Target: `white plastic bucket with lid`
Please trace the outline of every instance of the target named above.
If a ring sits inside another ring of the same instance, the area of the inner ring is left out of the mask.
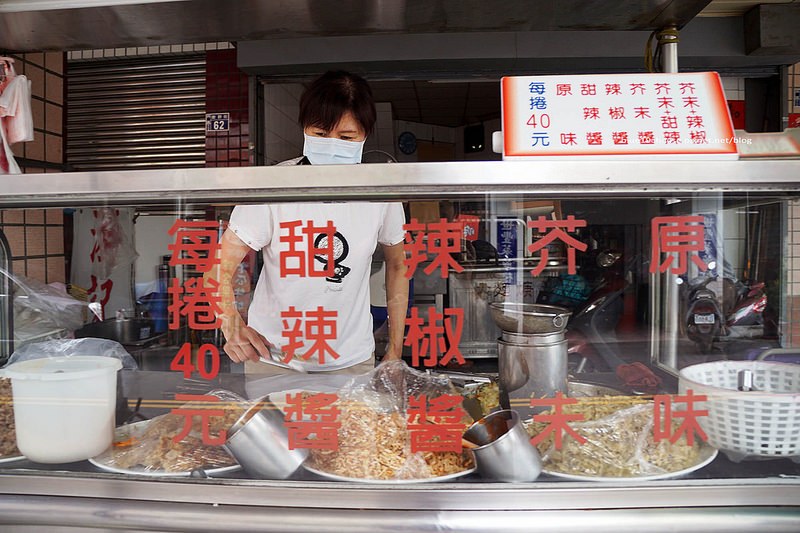
[[[5,376],[11,379],[12,386],[17,445],[21,453],[32,461],[44,463],[63,463],[84,460],[99,454],[111,445],[114,429],[117,379],[116,374],[123,364],[116,358],[96,356],[72,356],[56,358],[45,358],[14,363],[4,370]]]

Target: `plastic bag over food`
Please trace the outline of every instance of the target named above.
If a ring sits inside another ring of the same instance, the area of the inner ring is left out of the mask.
[[[350,478],[391,480],[396,479],[427,479],[457,473],[473,467],[471,453],[460,451],[412,451],[411,424],[419,424],[419,418],[410,416],[411,411],[423,395],[428,401],[445,396],[459,396],[447,378],[429,375],[410,368],[402,361],[389,361],[379,365],[372,372],[355,378],[339,392],[336,404],[339,414],[338,449],[312,449],[306,464],[318,470],[331,474]],[[457,412],[461,417],[455,429],[459,444],[470,419],[464,415],[459,402]]]
[[[8,361],[7,366],[17,362],[45,358],[80,356],[95,356],[112,357],[121,361],[124,369],[134,370],[138,368],[136,361],[123,347],[120,343],[111,340],[89,337],[77,339],[60,339],[26,344],[14,351]]]
[[[667,437],[656,443],[653,434],[653,403],[636,397],[580,398],[579,403],[565,406],[562,412],[583,414],[585,422],[571,422],[569,428],[586,441],[582,443],[566,433],[560,449],[556,449],[553,433],[537,444],[546,470],[571,475],[589,477],[636,477],[665,474],[682,470],[697,464],[701,446],[696,438],[693,445],[689,446],[684,436],[672,444]],[[527,429],[535,438],[547,424],[535,422]]]
[[[205,395],[216,397],[219,401],[195,400],[184,403],[169,413],[144,421],[118,427],[111,448],[93,459],[96,464],[120,470],[170,474],[188,473],[199,468],[207,470],[238,465],[237,461],[222,447],[227,431],[254,402],[250,402],[230,391],[224,390],[214,390]]]
[[[126,265],[132,263],[138,255],[135,250],[132,236],[120,220],[120,210],[113,208],[98,208],[95,213],[95,221],[92,233],[94,237],[94,245],[93,249],[94,259],[91,264],[92,273],[99,279],[106,279],[110,277],[113,270],[119,266]]]
[[[52,285],[47,285],[36,280],[12,274],[0,267],[0,275],[7,276],[12,282],[14,297],[14,318],[15,330],[34,330],[43,331],[56,329],[77,330],[94,316],[103,319],[99,303],[89,303],[78,300],[67,294],[65,290]]]

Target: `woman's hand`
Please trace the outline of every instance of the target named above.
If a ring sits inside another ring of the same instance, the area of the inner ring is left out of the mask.
[[[235,296],[233,291],[232,280],[234,274],[239,265],[250,249],[231,229],[227,229],[221,239],[219,254],[219,264],[204,274],[204,284],[212,287],[217,285],[220,296],[219,307],[221,311],[218,316],[221,321],[221,329],[226,341],[224,349],[229,358],[235,362],[258,361],[260,357],[269,358],[269,341],[253,329],[247,326],[236,308]]]
[[[226,341],[224,349],[229,358],[234,362],[257,361],[263,356],[266,360],[270,358],[269,346],[270,344],[267,339],[252,328],[246,325],[239,314],[235,313],[221,317],[222,321],[222,331]]]
[[[402,356],[402,348],[398,348],[397,346],[393,345],[388,345],[384,355],[382,361],[401,360]]]

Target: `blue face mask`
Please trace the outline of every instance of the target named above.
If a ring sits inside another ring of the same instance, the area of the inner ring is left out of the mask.
[[[313,165],[340,164],[356,164],[361,162],[362,154],[364,145],[364,141],[350,141],[339,139],[310,136],[304,133],[304,146],[303,153]]]

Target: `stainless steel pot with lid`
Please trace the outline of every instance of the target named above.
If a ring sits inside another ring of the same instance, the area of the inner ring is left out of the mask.
[[[491,316],[499,328],[503,331],[520,334],[545,334],[562,332],[566,327],[572,312],[565,308],[550,305],[513,302],[494,302],[489,305]]]

